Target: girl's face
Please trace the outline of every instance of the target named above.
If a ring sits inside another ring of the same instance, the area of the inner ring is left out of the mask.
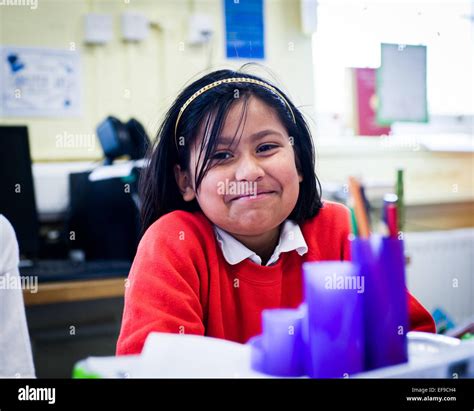
[[[299,184],[303,179],[296,166],[294,151],[287,132],[274,110],[259,99],[252,96],[248,101],[246,117],[242,119],[242,101],[234,104],[228,114],[215,151],[211,156],[211,167],[203,179],[197,193],[194,187],[196,164],[199,159],[199,154],[203,133],[198,138],[196,144],[192,147],[189,171],[184,172],[176,165],[176,175],[184,200],[190,201],[196,198],[201,210],[211,222],[228,232],[240,236],[258,236],[278,227],[290,214],[296,205],[299,193]]]

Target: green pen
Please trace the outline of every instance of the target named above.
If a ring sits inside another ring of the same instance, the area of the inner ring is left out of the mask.
[[[351,218],[352,230],[355,237],[359,236],[358,235],[358,231],[356,218],[354,208],[352,207],[350,207]]]
[[[405,222],[404,196],[404,169],[397,169],[397,176],[396,193],[398,197],[397,206],[398,216],[398,231],[401,232],[403,231]]]

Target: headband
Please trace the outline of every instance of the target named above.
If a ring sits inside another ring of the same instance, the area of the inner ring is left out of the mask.
[[[183,113],[190,104],[194,100],[205,92],[222,84],[229,83],[250,83],[259,85],[264,87],[268,89],[279,96],[284,102],[288,108],[291,114],[294,123],[297,123],[292,109],[288,102],[282,94],[274,87],[262,81],[251,78],[239,77],[237,78],[229,78],[216,81],[207,85],[203,87],[197,91],[190,97],[186,101],[182,106],[179,111],[175,125],[175,142],[177,147],[177,133],[178,125]]]

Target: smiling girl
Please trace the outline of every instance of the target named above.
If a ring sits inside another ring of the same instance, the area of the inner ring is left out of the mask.
[[[142,217],[144,232],[129,276],[121,331],[117,346],[117,354],[140,353],[148,333],[153,331],[204,335],[245,343],[250,337],[261,333],[261,313],[263,309],[283,307],[296,308],[303,300],[301,266],[304,261],[350,260],[348,236],[350,232],[348,211],[343,205],[321,200],[321,188],[315,173],[314,147],[310,132],[301,113],[277,87],[253,75],[229,70],[219,70],[204,76],[183,90],[166,115],[142,178]],[[433,319],[416,299],[409,294],[410,329],[434,331]]]

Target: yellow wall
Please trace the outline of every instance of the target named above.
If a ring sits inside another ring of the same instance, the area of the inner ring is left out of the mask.
[[[207,68],[208,55],[205,47],[191,47],[187,45],[188,19],[192,12],[211,14],[215,25],[215,33],[213,47],[212,68],[238,68],[245,60],[226,60],[225,55],[223,2],[219,0],[110,0],[95,1],[74,0],[39,0],[37,9],[21,6],[0,6],[0,45],[47,47],[68,49],[72,46],[80,50],[82,58],[83,112],[81,117],[60,119],[0,118],[0,124],[27,124],[29,128],[32,154],[34,161],[85,159],[101,159],[101,149],[97,140],[93,150],[89,147],[61,148],[56,145],[57,135],[92,135],[98,123],[110,113],[125,121],[133,115],[140,120],[151,135],[155,134],[162,116],[175,96],[184,84]],[[274,72],[283,89],[288,91],[295,104],[306,106],[306,111],[311,114],[313,102],[313,82],[311,48],[311,38],[301,32],[299,0],[265,0],[265,15],[266,60],[262,62]],[[153,21],[159,22],[163,27],[162,31],[151,29],[148,40],[137,44],[124,43],[120,39],[120,14],[125,10],[142,11]],[[83,42],[83,15],[89,12],[100,12],[113,14],[115,36],[112,42],[103,46],[86,46]],[[184,51],[180,46],[184,41]]]
[[[32,154],[34,161],[84,160],[98,160],[103,156],[97,140],[93,149],[89,147],[62,148],[56,145],[58,135],[94,135],[97,124],[111,113],[124,121],[133,116],[141,121],[151,136],[155,134],[163,114],[184,84],[195,78],[208,67],[208,55],[206,47],[190,47],[187,43],[189,16],[193,13],[206,13],[212,16],[215,27],[211,65],[213,69],[226,67],[237,68],[246,61],[225,59],[223,0],[108,0],[96,1],[74,0],[39,0],[36,11],[24,6],[0,6],[0,45],[35,46],[68,49],[73,45],[81,51],[83,84],[83,117],[62,119],[2,118],[0,124],[27,124],[29,128]],[[343,138],[324,142],[318,134],[314,133],[318,155],[317,171],[323,181],[345,182],[349,174],[359,175],[366,181],[376,180],[393,181],[397,165],[407,169],[407,202],[411,204],[447,202],[472,202],[474,198],[472,165],[473,154],[431,153],[423,151],[400,150],[382,145],[379,139]],[[279,83],[310,118],[309,123],[314,132],[314,91],[311,37],[301,32],[300,0],[265,0],[265,20],[266,60],[262,63],[271,69]],[[143,11],[151,20],[162,24],[162,30],[151,29],[148,40],[137,44],[125,43],[120,40],[120,14],[126,10]],[[114,40],[105,46],[87,46],[83,44],[83,15],[89,12],[112,13],[114,24]]]

